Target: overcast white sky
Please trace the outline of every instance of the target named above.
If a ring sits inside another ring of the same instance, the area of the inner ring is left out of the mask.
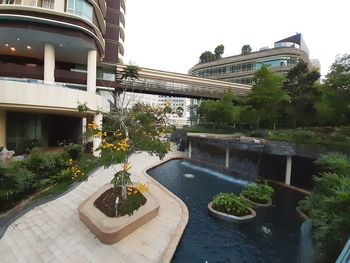
[[[350,52],[350,0],[320,0],[316,1],[300,0],[285,1],[281,0],[210,0],[126,0],[126,34],[124,62],[128,64],[132,63],[142,67],[183,73],[187,73],[190,68],[197,63],[201,52],[208,50],[213,51],[217,45],[222,44],[226,47],[224,56],[239,54],[242,46],[249,43],[254,51],[265,46],[273,47],[274,42],[289,36],[293,35],[297,32],[302,34],[310,52],[310,58],[320,59],[322,75],[326,74],[336,55]]]

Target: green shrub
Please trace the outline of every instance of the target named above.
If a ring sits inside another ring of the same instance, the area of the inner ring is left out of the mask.
[[[268,131],[266,130],[257,129],[257,130],[252,131],[248,133],[249,136],[263,138],[267,138],[268,136]]]
[[[270,202],[271,202],[273,193],[274,193],[274,189],[266,183],[253,183],[248,185],[247,185],[245,189],[243,189],[242,194],[244,197],[256,203],[262,204],[266,204]]]
[[[54,182],[56,182],[60,183],[65,182],[72,181],[72,176],[73,176],[70,170],[68,169],[64,169],[62,170],[58,173],[50,177]]]
[[[337,153],[330,153],[322,156],[316,161],[323,167],[325,171],[321,172],[320,176],[314,178],[315,184],[312,194],[300,202],[298,208],[312,219],[312,231],[315,247],[316,262],[335,262],[335,261],[350,235],[350,161],[345,155]]]
[[[69,158],[73,159],[75,161],[79,160],[81,157],[83,153],[83,146],[78,144],[72,144],[64,147],[64,151],[69,155]]]
[[[38,149],[34,149],[31,153],[29,157],[25,162],[27,169],[36,174],[36,178],[40,180],[41,179],[46,179],[57,174],[62,170],[67,168],[68,164],[68,155],[64,153],[44,154],[40,151]]]
[[[130,216],[143,205],[145,204],[147,200],[138,190],[136,194],[128,195],[126,199],[118,205],[118,216],[122,216],[126,215],[126,214]]]
[[[5,201],[9,203],[13,202],[16,197],[22,193],[33,188],[34,184],[35,175],[24,167],[20,162],[12,162],[8,165],[0,165],[0,210],[5,207]]]
[[[294,131],[292,135],[293,140],[297,142],[303,142],[305,141],[319,139],[319,138],[315,133],[315,132],[308,130],[304,130],[298,129]]]
[[[332,152],[325,154],[321,154],[319,159],[315,161],[315,163],[321,166],[326,171],[344,173],[342,172],[350,171],[350,159],[345,155],[341,153],[337,152]]]
[[[247,201],[240,197],[232,193],[219,193],[213,198],[212,205],[213,208],[218,211],[221,212],[237,216],[242,216],[247,215],[251,213],[250,209],[251,207],[249,203]]]

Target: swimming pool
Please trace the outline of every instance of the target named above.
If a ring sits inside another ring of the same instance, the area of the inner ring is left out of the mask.
[[[253,220],[238,224],[230,223],[213,218],[208,214],[207,207],[213,196],[220,192],[229,192],[240,193],[246,182],[196,165],[188,161],[182,160],[172,160],[146,172],[151,176],[183,200],[189,211],[189,222],[175,253],[172,262],[233,262],[237,263],[244,262],[248,263],[261,262],[271,263],[276,262],[296,262],[297,258],[301,220],[297,215],[295,208],[298,201],[303,198],[303,194],[278,185],[273,185],[275,192],[273,200],[273,206],[268,208],[255,208],[257,215]]]

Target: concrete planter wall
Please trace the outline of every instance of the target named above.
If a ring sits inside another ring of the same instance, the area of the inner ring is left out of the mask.
[[[271,200],[267,203],[266,204],[262,204],[254,202],[249,199],[245,197],[241,194],[240,196],[245,200],[251,204],[256,207],[268,207],[272,206],[272,202]]]
[[[250,209],[251,213],[251,214],[243,216],[236,216],[228,214],[215,210],[212,206],[212,202],[211,201],[208,205],[208,209],[210,214],[215,217],[221,219],[226,220],[232,222],[243,222],[247,220],[249,220],[255,217],[256,216],[256,212],[252,209]]]
[[[82,203],[78,206],[79,216],[80,220],[97,236],[102,243],[107,244],[111,244],[115,243],[128,235],[158,215],[160,206],[159,203],[151,193],[147,192],[143,194],[147,200],[146,204],[142,206],[131,216],[126,215],[121,217],[111,218],[106,216],[93,205],[94,201],[103,193],[113,186],[110,184],[106,184],[97,191]]]

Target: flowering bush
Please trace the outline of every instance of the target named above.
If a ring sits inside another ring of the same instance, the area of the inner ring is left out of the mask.
[[[97,149],[100,153],[100,163],[107,168],[118,163],[122,164],[122,169],[115,172],[114,177],[111,182],[116,190],[119,188],[121,189],[120,199],[125,200],[128,194],[127,187],[132,184],[130,177],[131,165],[129,161],[129,156],[133,153],[141,151],[146,151],[150,154],[155,155],[162,159],[170,148],[170,144],[161,140],[162,136],[169,134],[173,128],[167,125],[166,111],[162,108],[157,108],[142,104],[136,104],[132,109],[117,109],[109,113],[103,114],[104,120],[102,127],[98,127],[97,123],[89,123],[88,127],[93,136],[100,139],[101,143]],[[145,191],[147,187],[139,185],[139,192]]]

